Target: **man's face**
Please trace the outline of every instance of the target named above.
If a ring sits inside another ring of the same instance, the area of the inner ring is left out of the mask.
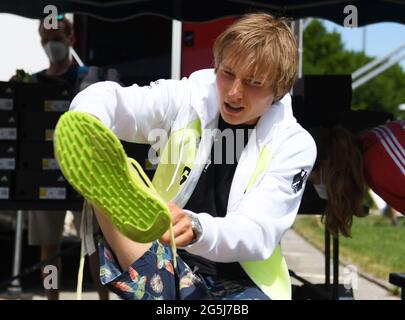
[[[269,109],[273,102],[274,96],[268,82],[263,79],[256,79],[247,71],[242,71],[236,65],[228,65],[226,60],[217,67],[216,80],[220,104],[219,108],[221,115],[225,122],[233,125],[244,124],[248,124],[252,125],[256,124],[259,118]]]

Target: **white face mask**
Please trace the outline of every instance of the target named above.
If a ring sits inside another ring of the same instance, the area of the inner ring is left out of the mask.
[[[314,187],[318,195],[321,199],[327,200],[328,198],[326,185],[323,183],[322,178],[322,170],[320,170],[320,184],[313,184]]]
[[[327,200],[328,198],[326,186],[325,184],[313,184],[314,187],[318,195],[321,199]]]
[[[69,47],[64,43],[60,41],[49,41],[44,45],[44,49],[51,63],[57,63],[55,64],[62,62],[67,56],[69,52]]]

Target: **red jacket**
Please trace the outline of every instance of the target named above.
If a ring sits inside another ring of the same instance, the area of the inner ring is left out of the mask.
[[[403,214],[405,214],[405,120],[398,120],[375,128],[364,133],[361,138],[362,144],[363,157],[365,172],[367,182],[371,189],[387,202],[387,204]]]

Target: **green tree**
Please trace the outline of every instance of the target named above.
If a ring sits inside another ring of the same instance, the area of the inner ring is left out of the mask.
[[[303,60],[303,74],[350,74],[374,58],[366,55],[361,52],[350,51],[346,49],[339,33],[335,31],[329,33],[320,20],[313,20],[309,26],[305,29],[303,43],[304,43]],[[400,65],[396,64],[365,84],[353,90],[352,109],[357,110],[369,110],[384,111],[392,113],[395,117],[400,117],[400,111],[398,111],[398,105],[405,102],[405,74]]]

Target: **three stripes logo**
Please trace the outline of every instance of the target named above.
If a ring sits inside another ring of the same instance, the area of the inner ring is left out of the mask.
[[[372,130],[376,134],[385,150],[399,169],[405,176],[405,151],[404,147],[398,139],[392,130],[387,126],[380,126]],[[398,123],[401,127],[401,121],[395,122],[394,120],[393,124]]]

